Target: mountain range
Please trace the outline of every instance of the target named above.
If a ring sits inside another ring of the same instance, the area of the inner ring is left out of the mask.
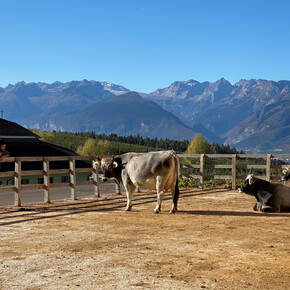
[[[214,82],[200,82],[193,80],[173,82],[169,87],[157,90],[149,94],[133,92],[123,86],[104,82],[83,80],[64,83],[56,82],[51,84],[43,83],[29,83],[21,82],[0,89],[0,98],[4,111],[5,118],[29,128],[36,128],[44,130],[61,130],[74,132],[87,131],[93,131],[106,134],[115,133],[119,135],[135,135],[139,134],[144,137],[180,140],[186,139],[191,140],[197,133],[201,133],[210,142],[229,144],[247,152],[290,152],[290,81],[241,80],[233,85],[223,78]]]

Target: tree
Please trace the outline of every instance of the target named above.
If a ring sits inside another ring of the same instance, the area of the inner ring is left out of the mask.
[[[110,142],[107,140],[102,140],[98,142],[97,145],[96,155],[105,155],[109,154],[110,148]]]
[[[204,154],[211,153],[210,145],[209,144],[207,140],[200,134],[198,134],[192,139],[186,151],[187,154]]]
[[[53,143],[54,139],[54,133],[52,132],[43,131],[39,130],[30,130],[34,133],[38,135],[41,139],[41,141],[47,142],[49,143]]]
[[[85,143],[83,146],[79,146],[77,149],[77,153],[83,156],[90,156],[97,155],[97,147],[95,142],[94,139],[89,138]]]

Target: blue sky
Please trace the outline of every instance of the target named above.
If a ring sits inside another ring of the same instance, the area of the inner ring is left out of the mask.
[[[169,86],[172,82],[193,79],[200,81],[215,81],[223,77],[233,84],[241,79],[290,80],[290,1],[272,0],[198,0],[94,0],[0,0],[0,87],[6,87],[9,83],[14,84],[20,81],[31,82],[44,82],[51,83],[57,80],[63,82],[83,79],[109,82],[122,85],[131,90],[148,93]]]

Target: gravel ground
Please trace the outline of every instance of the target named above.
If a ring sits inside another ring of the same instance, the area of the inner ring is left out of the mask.
[[[251,209],[255,201],[252,197],[231,190],[214,188],[204,190],[183,188],[180,195],[179,210],[176,214],[168,214],[171,206],[170,193],[166,194],[161,214],[153,214],[157,195],[152,192],[141,192],[134,195],[132,212],[125,212],[126,199],[125,195],[113,195],[85,198],[74,201],[59,201],[48,204],[25,205],[21,208],[13,207],[0,207],[1,244],[0,249],[0,289],[226,289],[290,289],[290,234],[289,229],[290,213],[265,214],[255,212]]]

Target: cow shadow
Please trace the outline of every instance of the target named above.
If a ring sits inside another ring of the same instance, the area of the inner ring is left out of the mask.
[[[232,216],[251,217],[266,217],[270,218],[273,217],[277,217],[290,218],[290,213],[270,213],[254,212],[234,211],[227,211],[207,210],[188,210],[190,211],[184,210],[179,210],[178,212],[179,214],[192,215],[214,216]]]

